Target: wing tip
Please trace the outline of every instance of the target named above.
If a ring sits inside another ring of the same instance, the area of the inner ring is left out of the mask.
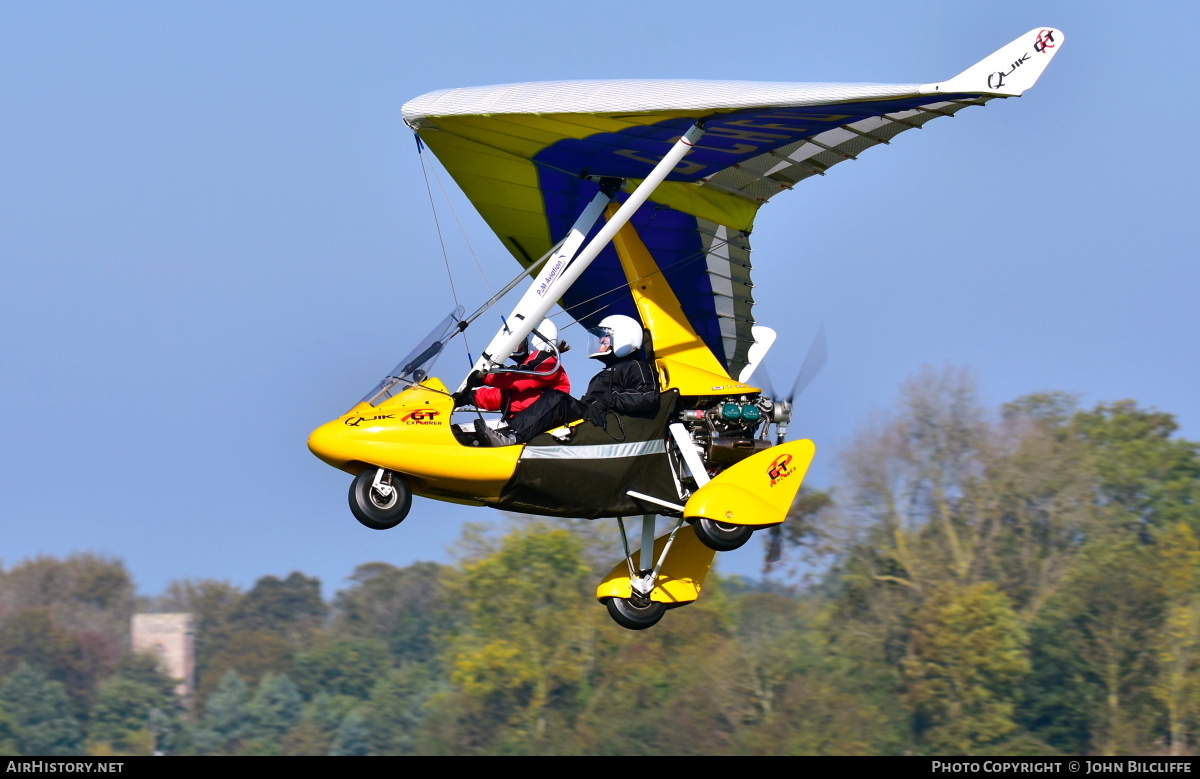
[[[1021,95],[1036,83],[1065,40],[1065,34],[1056,28],[1043,26],[1031,30],[951,79],[943,82],[921,85],[921,94],[986,94],[1009,97]]]

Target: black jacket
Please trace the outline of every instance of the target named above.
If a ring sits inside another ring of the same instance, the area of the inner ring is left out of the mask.
[[[623,415],[653,413],[658,409],[659,393],[656,371],[648,363],[632,354],[612,361],[590,381],[587,391],[581,400],[585,407],[599,400],[607,408]]]

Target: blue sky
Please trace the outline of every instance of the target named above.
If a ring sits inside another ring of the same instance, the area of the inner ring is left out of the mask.
[[[0,563],[8,568],[31,556],[94,552],[125,559],[142,594],[157,594],[174,578],[217,578],[248,588],[259,576],[302,570],[335,591],[361,562],[450,561],[463,521],[501,522],[501,514],[418,499],[406,523],[384,534],[359,527],[345,506],[349,477],[319,462],[304,447],[309,430],[347,410],[453,303],[413,137],[399,117],[404,101],[434,89],[521,81],[590,78],[687,78],[908,83],[945,80],[1037,25],[1060,27],[1068,40],[1040,82],[1024,96],[932,123],[771,201],[760,213],[753,239],[758,320],[779,330],[773,365],[797,365],[820,322],[827,328],[830,363],[805,394],[789,435],[813,438],[820,449],[810,483],[834,485],[838,452],[873,411],[890,406],[902,381],[924,364],[967,366],[977,374],[989,406],[1045,389],[1079,393],[1086,404],[1128,398],[1177,415],[1185,437],[1200,438],[1200,317],[1194,187],[1200,172],[1189,131],[1196,126],[1197,10],[1188,3],[871,3],[823,8],[786,2],[616,2],[603,3],[173,3],[8,3],[0,11],[0,358],[0,404],[7,417],[0,453]],[[452,196],[471,248],[440,209],[459,295],[469,307],[486,295],[471,252],[497,288],[517,267],[469,207]],[[718,557],[720,572],[758,576],[762,550],[755,545]],[[572,374],[582,387],[594,368],[576,355]]]

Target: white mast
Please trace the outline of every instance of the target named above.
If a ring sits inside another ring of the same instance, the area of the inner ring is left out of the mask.
[[[502,328],[481,355],[473,370],[489,371],[500,365],[543,319],[559,298],[579,277],[700,138],[704,131],[702,123],[698,122],[683,134],[651,172],[628,197],[626,201],[590,242],[571,260],[574,251],[603,211],[610,199],[603,191],[597,194],[572,229],[572,234],[559,251],[546,265],[513,311],[508,328]]]

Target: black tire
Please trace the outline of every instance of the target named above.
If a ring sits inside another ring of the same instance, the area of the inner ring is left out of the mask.
[[[385,500],[372,488],[378,468],[367,468],[354,479],[349,489],[349,504],[351,511],[357,520],[366,527],[377,530],[384,530],[392,528],[401,523],[406,517],[411,507],[412,499],[411,490],[402,476],[391,471],[385,476],[385,480],[390,477],[390,484],[393,490],[389,500]]]
[[[637,600],[613,597],[603,599],[611,617],[621,626],[631,630],[642,630],[653,626],[659,622],[667,609],[665,604],[651,601],[647,598],[636,596]],[[646,605],[637,605],[642,602]]]
[[[748,542],[754,531],[754,526],[740,525],[719,522],[709,519],[699,518],[693,524],[696,535],[705,546],[718,552],[731,551],[739,548]]]

